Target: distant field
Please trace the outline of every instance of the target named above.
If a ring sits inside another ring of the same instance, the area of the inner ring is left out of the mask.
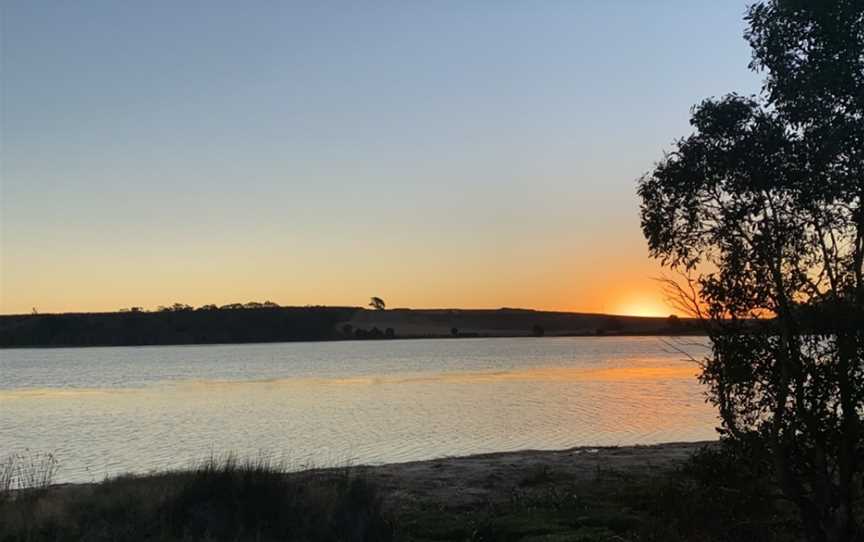
[[[271,307],[139,312],[39,314],[0,316],[0,347],[79,346],[114,346],[235,343],[360,339],[378,339],[432,337],[478,337],[600,335],[650,335],[695,333],[699,330],[692,321],[673,318],[653,318],[525,310],[520,309],[476,310],[451,309],[429,310],[398,309],[377,311],[353,307]]]
[[[394,329],[396,335],[404,337],[477,336],[487,336],[491,337],[544,335],[549,336],[588,335],[646,335],[691,333],[697,330],[694,322],[683,319],[656,318],[516,309],[478,310],[450,309],[425,310],[394,309],[385,311],[362,310],[356,312],[348,324],[357,329]]]

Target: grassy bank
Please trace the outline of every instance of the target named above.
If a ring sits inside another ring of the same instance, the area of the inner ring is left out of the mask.
[[[795,540],[796,526],[791,513],[772,498],[771,483],[734,453],[715,446],[664,445],[648,447],[581,449],[553,452],[519,452],[370,467],[291,472],[269,462],[207,461],[193,469],[142,476],[123,476],[95,484],[49,486],[43,476],[32,489],[8,489],[0,497],[0,541],[84,540],[173,540],[436,541],[440,540],[493,541],[670,541]]]
[[[289,474],[283,466],[265,461],[240,462],[230,457],[222,460],[210,460],[188,470],[143,476],[120,476],[100,483],[62,486],[39,486],[7,490],[0,499],[0,541],[88,540],[92,541],[211,540],[239,541],[290,540],[319,541],[340,540],[385,541],[393,539],[393,527],[382,510],[382,496],[375,486],[356,473],[345,470],[334,470]]]
[[[655,470],[647,466],[640,470],[622,470],[599,468],[590,478],[581,479],[545,466],[532,467],[519,473],[519,480],[497,500],[460,509],[443,504],[439,507],[417,506],[401,512],[398,524],[407,540],[426,542],[444,540],[594,542],[775,541],[799,540],[792,512],[778,506],[764,490],[763,481],[749,478],[734,464],[713,450],[706,450],[668,470]]]

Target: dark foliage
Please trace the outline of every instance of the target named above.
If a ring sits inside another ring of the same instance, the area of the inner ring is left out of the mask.
[[[784,496],[798,506],[805,535],[813,541],[851,540],[861,536],[864,391],[864,3],[859,0],[802,1],[774,0],[755,4],[748,10],[746,38],[753,48],[752,68],[767,72],[762,97],[727,96],[703,101],[692,112],[693,135],[676,142],[675,149],[639,182],[643,229],[653,256],[683,275],[686,283],[680,290],[696,315],[705,320],[714,354],[705,360],[701,379],[722,416],[722,435],[736,443],[760,441],[751,451],[770,461]]]
[[[383,513],[381,496],[374,486],[364,479],[345,472],[307,473],[292,475],[265,463],[239,463],[230,459],[223,461],[211,461],[192,471],[140,477],[120,477],[90,487],[58,489],[60,496],[42,492],[35,496],[24,495],[0,505],[0,542],[79,541],[150,541],[165,540],[256,541],[299,540],[311,542],[340,540],[348,542],[385,541],[393,539],[393,527]]]
[[[420,310],[394,309],[375,311],[351,307],[270,307],[267,303],[250,302],[222,306],[206,305],[193,309],[181,304],[172,305],[163,311],[148,312],[137,306],[115,313],[89,313],[0,315],[0,347],[59,346],[111,346],[273,342],[301,340],[372,339],[389,338],[386,328],[393,328],[393,337],[434,337],[522,336],[533,334],[533,325],[542,326],[545,335],[594,335],[597,329],[601,334],[620,335],[700,334],[700,330],[692,319],[683,319],[679,328],[670,327],[666,318],[648,317],[613,317],[605,315],[506,309],[496,310]],[[413,329],[413,333],[405,333],[403,329]]]
[[[687,540],[710,540],[720,542],[734,542],[742,540],[777,541],[797,540],[798,528],[794,508],[776,498],[779,491],[772,477],[771,465],[763,461],[764,455],[751,447],[761,445],[758,439],[750,442],[726,442],[719,446],[705,447],[674,472],[646,488],[633,490],[629,501],[633,507],[647,512],[646,519],[638,529],[638,540],[650,541]]]
[[[105,346],[265,342],[332,339],[338,336],[337,325],[351,319],[358,309],[346,307],[299,307],[295,308],[252,308],[240,310],[169,310],[157,312],[139,312],[0,316],[0,346]]]
[[[600,469],[591,480],[570,480],[560,472],[545,466],[533,467],[526,472],[507,499],[501,499],[466,510],[409,509],[396,518],[402,538],[412,541],[450,540],[493,541],[551,540],[595,542],[737,542],[742,541],[791,542],[799,540],[794,509],[774,498],[777,489],[771,478],[770,467],[752,459],[759,456],[746,448],[711,446],[703,449],[678,467],[670,470],[619,471]]]
[[[358,328],[354,330],[354,339],[367,340],[394,339],[396,336],[394,328],[388,328],[383,332],[377,327],[373,327],[369,329]]]

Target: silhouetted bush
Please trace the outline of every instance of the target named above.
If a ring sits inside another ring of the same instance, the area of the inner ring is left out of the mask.
[[[770,464],[763,462],[764,454],[752,449],[758,442],[740,445],[727,442],[717,446],[704,447],[674,472],[643,492],[634,492],[635,505],[647,511],[647,520],[640,529],[640,540],[662,541],[671,540],[709,540],[722,541],[755,540],[773,541],[798,540],[801,535],[793,507],[777,501],[778,488],[771,476]]]
[[[392,328],[387,328],[383,333],[378,327],[374,327],[368,330],[361,328],[354,329],[354,336],[356,339],[367,340],[390,339],[395,338],[395,330]]]

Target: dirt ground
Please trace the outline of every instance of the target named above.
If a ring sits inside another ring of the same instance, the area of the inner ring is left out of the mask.
[[[380,485],[394,505],[428,505],[456,510],[507,499],[513,488],[565,481],[570,482],[590,482],[600,470],[628,473],[649,474],[653,471],[661,472],[680,464],[706,443],[669,443],[647,446],[601,447],[581,447],[556,451],[542,451],[530,450],[445,458],[363,468],[370,479]]]

